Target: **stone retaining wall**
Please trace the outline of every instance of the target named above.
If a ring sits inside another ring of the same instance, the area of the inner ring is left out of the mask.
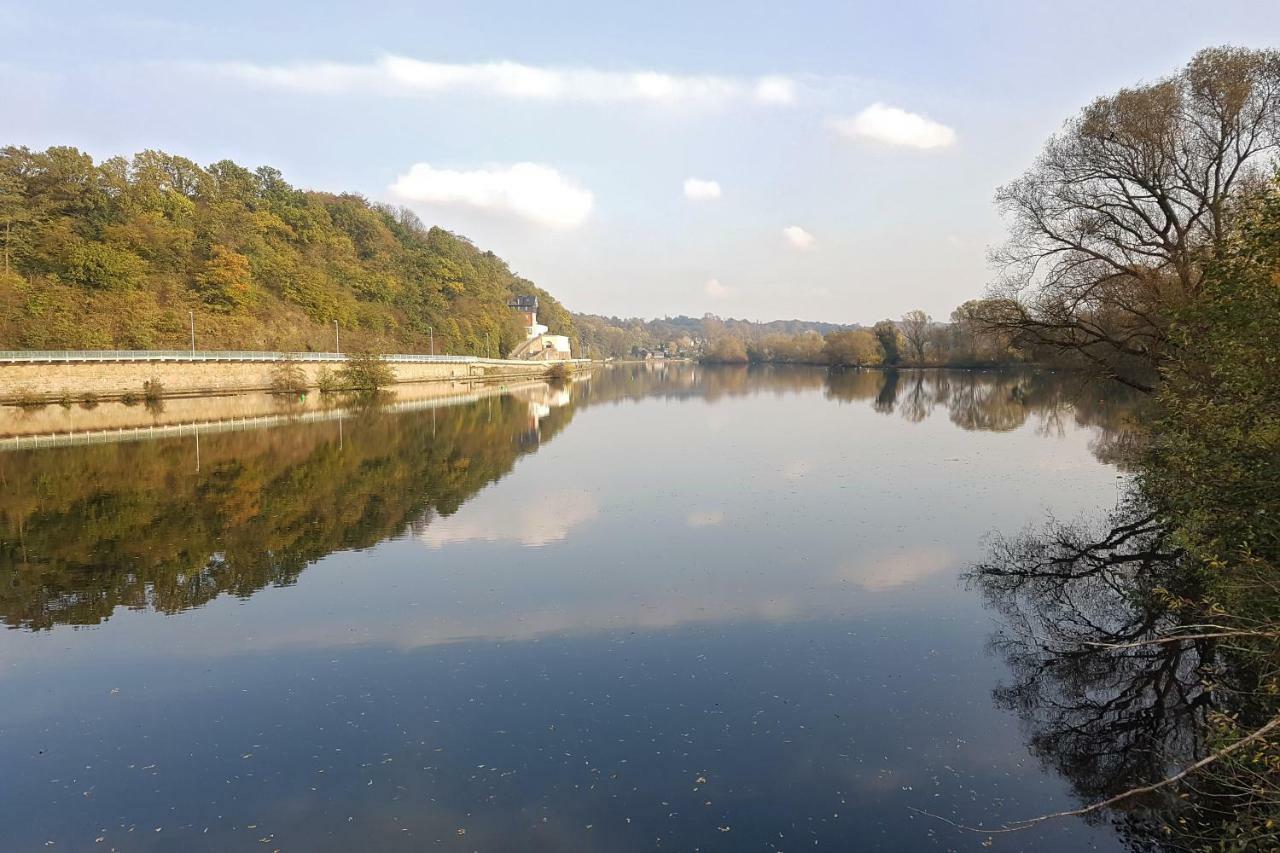
[[[165,396],[205,396],[268,389],[271,384],[274,362],[86,362],[82,363],[0,365],[0,402],[10,403],[30,397],[53,402],[65,397],[78,401],[88,395],[106,400],[131,394],[142,397],[144,383],[151,380],[160,381]],[[426,362],[392,363],[397,382],[454,381],[472,379],[497,379],[545,376],[551,365],[546,362],[513,362],[503,363],[442,363]],[[322,368],[332,370],[338,365],[312,362],[298,362],[313,387]]]

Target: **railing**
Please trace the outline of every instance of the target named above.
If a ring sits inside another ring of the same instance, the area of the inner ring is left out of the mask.
[[[0,350],[0,363],[127,362],[157,362],[176,361],[199,362],[217,361],[230,362],[275,362],[289,360],[308,362],[339,362],[347,360],[348,354],[328,352],[203,351],[179,350],[70,350],[66,351]],[[390,354],[381,357],[387,362],[465,363],[490,362],[502,362],[502,359],[485,359],[474,356],[452,355]]]

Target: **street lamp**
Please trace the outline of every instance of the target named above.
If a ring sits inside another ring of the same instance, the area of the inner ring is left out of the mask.
[[[431,355],[434,356],[434,347],[433,328],[429,326],[428,330],[429,334],[430,349],[429,350]]]
[[[196,350],[194,319],[194,311],[189,309],[191,336],[191,353],[194,358]]]
[[[335,338],[335,353],[339,355],[341,354],[339,338],[339,332],[338,321],[337,319],[334,320]]]

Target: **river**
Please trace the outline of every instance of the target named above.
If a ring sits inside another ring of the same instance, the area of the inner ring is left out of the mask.
[[[561,388],[530,386],[432,409],[359,407],[242,430],[0,451],[0,654],[0,850],[126,850],[980,850],[989,838],[948,824],[991,825],[1081,805],[1069,782],[1030,744],[1024,716],[999,699],[1012,674],[992,643],[1007,619],[964,579],[992,534],[1111,510],[1121,492],[1126,398],[1053,373],[714,368],[675,364],[608,368]],[[1067,818],[994,840],[996,850],[1122,850],[1109,825]]]

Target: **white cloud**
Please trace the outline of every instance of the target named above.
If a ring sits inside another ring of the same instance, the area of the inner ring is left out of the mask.
[[[575,528],[595,520],[599,514],[598,504],[590,495],[570,491],[560,495],[555,502],[523,502],[516,508],[479,507],[473,504],[453,516],[436,518],[425,530],[415,535],[417,539],[436,549],[458,543],[481,541],[490,542],[514,541],[526,546],[537,547],[564,541]]]
[[[760,102],[779,104],[792,104],[796,99],[796,87],[794,81],[788,78],[780,76],[767,76],[758,81],[755,88],[755,96]]]
[[[277,65],[242,62],[189,63],[184,67],[264,87],[315,94],[372,94],[390,96],[428,96],[457,91],[522,99],[603,102],[720,103],[732,100],[751,100],[766,104],[789,104],[795,100],[795,83],[786,77],[771,75],[758,78],[738,78],[715,75],[680,75],[650,70],[632,71],[543,67],[508,61],[463,64],[432,62],[388,54],[369,63],[305,62]]]
[[[687,199],[698,201],[719,199],[721,195],[721,188],[719,183],[713,180],[706,180],[690,177],[684,181],[683,188],[684,194]]]
[[[812,247],[815,242],[814,236],[803,228],[796,225],[791,225],[782,229],[783,236],[792,247],[800,249],[807,249]]]
[[[953,129],[924,116],[880,103],[875,103],[865,109],[855,117],[832,120],[831,125],[838,132],[847,137],[872,141],[890,145],[926,149],[944,148],[953,145],[957,136]]]
[[[731,288],[721,283],[717,278],[712,278],[707,281],[704,287],[706,294],[711,297],[717,299],[725,298],[731,294]]]
[[[445,205],[460,205],[512,214],[540,224],[561,228],[574,228],[585,222],[593,205],[592,193],[576,185],[549,166],[526,162],[496,168],[467,171],[437,169],[426,163],[415,164],[391,186],[390,191],[403,200]]]

